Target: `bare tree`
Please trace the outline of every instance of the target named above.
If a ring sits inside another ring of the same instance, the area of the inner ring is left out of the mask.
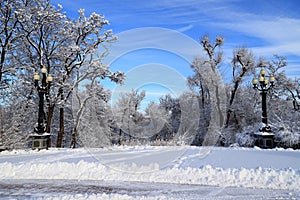
[[[109,91],[104,90],[103,86],[100,83],[100,79],[107,78],[117,83],[121,83],[123,81],[124,77],[123,73],[119,72],[110,72],[109,67],[100,63],[99,60],[95,60],[91,55],[88,65],[83,65],[81,69],[77,71],[75,82],[77,85],[73,91],[74,92],[73,97],[73,105],[77,105],[75,110],[73,110],[74,122],[74,127],[72,132],[71,143],[70,147],[75,149],[77,139],[79,126],[82,121],[84,117],[84,113],[86,109],[86,105],[88,104],[91,99],[95,98],[102,101],[106,102],[110,99]],[[79,88],[79,84],[82,82],[89,82],[86,85],[86,91],[83,96]]]
[[[203,140],[203,145],[214,145],[217,141],[221,133],[221,130],[224,124],[224,112],[226,105],[225,98],[225,90],[223,82],[222,84],[222,79],[218,71],[219,66],[221,65],[223,55],[220,48],[224,42],[224,38],[218,36],[213,43],[209,40],[210,39],[206,36],[201,39],[200,42],[207,57],[203,58],[195,58],[192,67],[195,75],[189,78],[189,83],[191,87],[195,87],[199,88],[199,92],[201,95],[202,102],[203,104],[206,95],[208,95],[209,102],[212,108],[211,113],[210,123],[208,127],[207,134],[204,141]]]
[[[1,3],[1,15],[3,16],[0,30],[3,33],[0,38],[2,43],[2,48],[0,53],[2,54],[1,76],[7,72],[10,78],[6,83],[5,90],[1,90],[1,95],[9,100],[10,96],[18,97],[25,102],[25,107],[29,107],[30,103],[36,102],[36,94],[33,85],[32,77],[34,72],[38,72],[42,68],[46,68],[48,72],[54,77],[54,81],[49,92],[46,96],[47,106],[46,132],[51,132],[50,128],[53,114],[56,106],[59,106],[60,116],[60,129],[58,133],[57,147],[61,146],[61,141],[64,131],[64,110],[66,103],[70,100],[73,90],[78,87],[80,82],[90,78],[92,73],[97,75],[96,80],[108,78],[115,82],[119,82],[122,78],[122,73],[118,72],[112,73],[108,67],[101,62],[102,58],[106,56],[108,51],[108,45],[116,39],[111,30],[104,29],[104,26],[108,25],[108,21],[101,15],[93,13],[88,17],[84,15],[84,10],[79,10],[79,18],[75,20],[68,19],[62,11],[62,6],[55,7],[47,0],[30,0],[26,1],[18,0],[12,0]],[[87,65],[91,65],[85,76],[85,70]],[[92,61],[91,57],[96,58],[98,62]],[[78,73],[80,73],[80,79],[76,79]]]
[[[0,5],[0,85],[1,83],[0,88],[6,88],[9,81],[9,76],[14,73],[18,66],[13,66],[12,67],[10,59],[11,61],[13,54],[13,52],[17,47],[16,39],[17,40],[19,36],[17,29],[18,29],[18,20],[16,16],[19,8],[20,10],[22,6],[22,3],[16,0],[10,0],[8,1],[2,1]],[[4,75],[4,80],[3,78]]]
[[[130,92],[125,93],[121,93],[115,108],[114,107],[115,120],[117,125],[119,129],[119,136],[118,143],[122,145],[122,141],[125,138],[131,139],[132,138],[138,138],[139,136],[141,126],[139,126],[139,121],[140,123],[143,119],[143,114],[139,111],[141,103],[145,97],[146,94],[144,90],[140,92],[137,90],[132,89],[132,91]],[[126,137],[125,136],[124,134],[126,134]]]
[[[233,105],[236,95],[237,92],[244,80],[247,76],[255,74],[255,62],[254,57],[251,51],[244,47],[245,48],[240,48],[233,51],[232,68],[232,83],[230,95],[229,100],[229,104],[227,110],[227,115],[225,124],[225,128],[228,128],[231,118],[232,115],[234,111]]]

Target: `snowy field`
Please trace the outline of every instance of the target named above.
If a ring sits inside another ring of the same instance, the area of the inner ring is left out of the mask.
[[[279,149],[265,150],[254,148],[232,148],[176,146],[172,147],[137,146],[133,147],[123,146],[121,147],[110,147],[98,149],[54,149],[38,151],[29,150],[5,151],[0,153],[0,199],[300,199],[300,151]]]

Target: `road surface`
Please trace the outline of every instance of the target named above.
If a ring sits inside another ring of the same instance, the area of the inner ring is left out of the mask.
[[[228,199],[233,200],[250,199],[300,199],[300,191],[276,190],[241,188],[223,187],[216,187],[196,185],[172,184],[133,182],[119,182],[97,181],[53,180],[0,180],[0,199],[54,199],[60,199],[65,197],[69,197],[66,199],[74,199],[80,197],[83,199],[90,199],[90,197],[98,198],[105,194],[108,199],[141,199],[142,197],[145,199],[181,199],[198,200],[205,199],[224,200]]]

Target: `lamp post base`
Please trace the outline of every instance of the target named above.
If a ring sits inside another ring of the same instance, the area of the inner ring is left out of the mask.
[[[48,149],[48,142],[50,138],[50,134],[47,133],[41,134],[34,133],[30,135],[31,140],[32,144],[32,149],[37,149],[39,150],[44,149]]]
[[[254,137],[256,138],[255,145],[256,146],[261,147],[259,148],[267,149],[274,148],[275,146],[274,138],[274,134],[270,131],[269,132],[267,131],[263,131],[264,129],[263,128],[258,132],[254,133]],[[264,130],[269,130],[270,129],[266,129]]]

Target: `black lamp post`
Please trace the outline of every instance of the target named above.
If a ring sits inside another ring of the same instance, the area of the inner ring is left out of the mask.
[[[269,75],[269,81],[266,76],[266,72],[265,69],[261,69],[260,74],[258,80],[254,77],[252,81],[253,87],[253,88],[259,90],[262,97],[262,126],[259,131],[261,131],[260,132],[256,134],[257,138],[257,145],[264,148],[273,148],[274,144],[274,135],[272,132],[271,128],[268,124],[267,109],[267,92],[274,86],[275,78],[273,75]]]
[[[39,72],[35,72],[34,75],[35,86],[37,90],[39,98],[38,120],[38,123],[34,130],[35,133],[31,135],[32,141],[32,148],[35,149],[41,149],[48,148],[48,141],[50,137],[50,133],[45,133],[45,126],[44,119],[45,121],[44,110],[44,99],[45,95],[49,94],[50,87],[53,80],[53,78],[50,74],[46,75],[48,70],[44,67],[41,69],[42,75],[41,83],[39,85],[40,77]]]

